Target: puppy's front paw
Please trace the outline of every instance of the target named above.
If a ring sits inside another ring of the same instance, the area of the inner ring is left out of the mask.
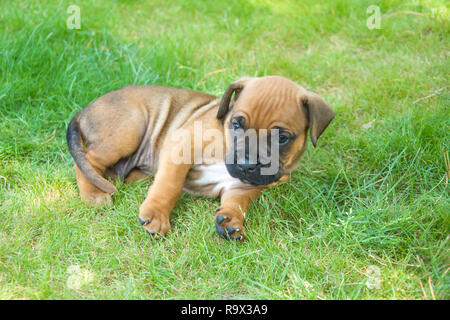
[[[215,220],[216,230],[219,235],[224,238],[229,240],[233,240],[242,241],[244,237],[243,216],[237,217],[235,213],[229,212],[225,209],[220,208],[216,210]]]
[[[139,222],[148,233],[155,238],[158,239],[162,236],[164,236],[170,231],[170,226],[169,217],[163,214],[159,214],[152,210],[144,212],[139,213]]]

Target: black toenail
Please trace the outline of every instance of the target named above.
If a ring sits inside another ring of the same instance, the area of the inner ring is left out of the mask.
[[[222,216],[217,216],[216,220],[216,224],[220,225],[221,223],[222,225],[222,222],[230,218]]]
[[[216,223],[215,225],[217,233],[222,237],[226,237],[226,233],[223,227]]]
[[[236,230],[236,229],[230,226],[226,226],[226,230],[228,234],[231,234],[235,232]]]

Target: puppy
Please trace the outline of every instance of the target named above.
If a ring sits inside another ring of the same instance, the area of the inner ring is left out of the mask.
[[[195,91],[159,86],[128,86],[104,95],[90,104],[73,117],[67,129],[67,141],[70,152],[75,161],[75,171],[81,197],[90,204],[112,204],[111,194],[118,191],[108,179],[123,179],[126,184],[154,174],[154,180],[139,210],[139,221],[145,230],[156,237],[167,234],[170,229],[169,215],[182,191],[209,197],[220,197],[221,203],[215,214],[216,231],[226,239],[244,240],[244,216],[250,204],[263,190],[289,178],[290,173],[294,171],[306,147],[308,130],[313,146],[334,117],[334,112],[322,98],[285,78],[276,75],[258,78],[243,77],[228,86],[222,98]]]

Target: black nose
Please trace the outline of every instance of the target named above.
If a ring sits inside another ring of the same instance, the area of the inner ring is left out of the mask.
[[[252,164],[247,163],[243,164],[237,164],[237,166],[238,170],[242,172],[247,174],[248,173],[252,173],[256,172],[258,165],[259,164]]]

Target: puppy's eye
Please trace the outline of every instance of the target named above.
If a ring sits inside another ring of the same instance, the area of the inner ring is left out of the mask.
[[[281,134],[279,136],[279,145],[283,145],[287,143],[289,141],[289,137],[285,135]]]
[[[240,129],[242,127],[240,123],[238,122],[232,122],[231,125],[232,129],[235,130]]]

